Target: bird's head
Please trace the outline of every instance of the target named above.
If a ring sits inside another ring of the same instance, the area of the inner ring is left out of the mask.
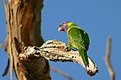
[[[61,24],[60,25],[58,29],[59,32],[63,31],[67,32],[67,30],[71,27],[77,25],[72,22],[68,22],[70,21],[66,22],[65,22]]]

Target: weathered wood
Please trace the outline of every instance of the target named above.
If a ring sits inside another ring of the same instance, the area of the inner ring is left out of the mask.
[[[35,80],[33,79],[40,80],[50,80],[50,71],[48,62],[45,58],[41,57],[38,60],[44,59],[43,60],[38,63],[42,65],[40,67],[28,69],[29,64],[25,66],[25,65],[22,64],[18,57],[18,55],[23,53],[23,48],[26,46],[40,46],[42,45],[44,41],[41,36],[41,31],[40,27],[41,19],[41,12],[43,5],[43,0],[8,0],[8,4],[5,3],[5,0],[3,0],[3,4],[5,12],[6,18],[6,29],[7,33],[6,40],[6,44],[5,49],[8,54],[10,65],[10,80],[12,80],[12,72],[13,68],[16,75],[16,78],[19,80]],[[30,71],[38,71],[42,75],[36,74],[37,76]],[[49,67],[47,68],[43,70],[43,67]],[[34,60],[29,63],[35,62]],[[27,74],[29,75],[26,75]],[[43,76],[44,75],[46,76]]]
[[[75,62],[79,64],[86,70],[87,74],[91,75],[89,76],[94,76],[98,71],[98,69],[96,65],[89,56],[88,59],[89,63],[89,67],[85,67],[81,57],[80,56],[78,51],[72,51],[74,50],[69,51],[65,48],[67,48],[66,44],[60,41],[54,40],[48,40],[48,41],[44,43],[41,47],[35,47],[37,46],[30,47],[30,46],[25,48],[24,50],[24,54],[19,54],[20,60],[24,63],[26,64],[25,61],[32,61],[30,60],[35,59],[43,56],[45,58],[48,60],[58,62],[56,61],[65,62]],[[35,66],[37,65],[32,65]]]

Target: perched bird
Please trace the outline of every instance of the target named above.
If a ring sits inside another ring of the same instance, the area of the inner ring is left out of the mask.
[[[82,58],[83,62],[85,66],[85,67],[89,67],[89,63],[87,53],[88,48],[89,50],[89,46],[90,42],[88,34],[74,23],[72,22],[64,22],[66,23],[62,23],[59,27],[58,30],[59,32],[63,31],[66,32],[66,33],[68,37],[68,49],[71,50],[72,48],[76,48],[79,52],[79,53]]]

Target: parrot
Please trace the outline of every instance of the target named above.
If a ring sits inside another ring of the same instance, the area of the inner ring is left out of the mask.
[[[81,57],[85,67],[89,67],[89,63],[88,58],[87,51],[89,48],[90,41],[89,38],[88,34],[82,29],[74,23],[69,21],[67,22],[61,23],[61,24],[58,29],[59,32],[63,32],[62,31],[66,32],[68,39],[68,48],[67,46],[68,50],[70,50],[74,48],[78,50],[79,54]]]

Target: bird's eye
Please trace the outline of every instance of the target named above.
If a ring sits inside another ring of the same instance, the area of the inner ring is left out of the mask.
[[[63,29],[62,27],[62,31],[66,31]]]

